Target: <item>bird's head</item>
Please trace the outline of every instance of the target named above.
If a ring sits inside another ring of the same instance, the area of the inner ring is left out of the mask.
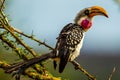
[[[93,7],[89,7],[84,9],[79,12],[75,18],[75,20],[74,20],[76,24],[80,25],[80,27],[81,25],[85,32],[86,30],[87,32],[88,28],[89,30],[92,25],[92,21],[93,17],[97,15],[101,15],[107,17],[108,19],[108,15],[105,9],[99,6],[91,6]]]

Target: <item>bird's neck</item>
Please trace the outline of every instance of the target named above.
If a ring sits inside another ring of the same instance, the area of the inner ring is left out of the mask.
[[[89,29],[91,28],[92,24],[92,19],[91,18],[83,17],[85,18],[80,18],[80,20],[78,20],[76,24],[80,25],[83,29],[85,32]]]

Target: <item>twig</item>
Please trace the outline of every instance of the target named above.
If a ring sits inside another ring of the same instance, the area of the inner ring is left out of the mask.
[[[112,71],[112,72],[108,78],[108,80],[112,80],[113,74],[114,74],[116,70],[115,66]]]
[[[0,61],[0,68],[4,68],[3,69],[9,66],[10,66],[10,65],[3,61]]]
[[[25,60],[29,60],[28,59],[25,55],[26,54],[21,54],[19,48],[18,48],[7,39],[1,35],[3,35],[4,34],[0,34],[0,39],[10,47],[19,55],[19,57]]]
[[[81,71],[87,76],[89,76],[87,77],[91,80],[96,80],[96,78],[90,74],[84,69],[81,67],[79,63],[78,64],[75,60],[70,62],[75,66],[75,69],[79,69]]]
[[[30,70],[26,70],[25,73],[26,75],[33,79],[38,80],[42,80],[40,79],[45,80],[61,80],[61,78],[59,77],[55,77],[48,75],[50,76],[46,75],[41,75],[34,71]]]
[[[0,9],[1,11],[4,7],[5,9],[5,4],[4,6],[5,0],[0,0],[2,5],[1,4]]]
[[[50,48],[48,49],[54,50],[54,48],[53,48],[45,43],[46,42],[42,42],[34,37],[30,35],[28,35],[19,30],[15,28],[13,28],[14,31],[22,35],[35,41],[39,43],[40,44],[45,45],[43,46]]]

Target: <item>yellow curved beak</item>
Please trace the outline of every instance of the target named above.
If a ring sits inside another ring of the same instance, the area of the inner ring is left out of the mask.
[[[106,10],[103,8],[99,6],[93,6],[89,8],[88,8],[90,12],[89,17],[91,17],[91,18],[97,15],[102,15],[108,18],[108,14]]]

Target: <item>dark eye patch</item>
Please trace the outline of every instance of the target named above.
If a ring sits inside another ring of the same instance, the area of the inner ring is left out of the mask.
[[[85,10],[84,14],[85,12],[85,15],[89,15],[89,10]]]

